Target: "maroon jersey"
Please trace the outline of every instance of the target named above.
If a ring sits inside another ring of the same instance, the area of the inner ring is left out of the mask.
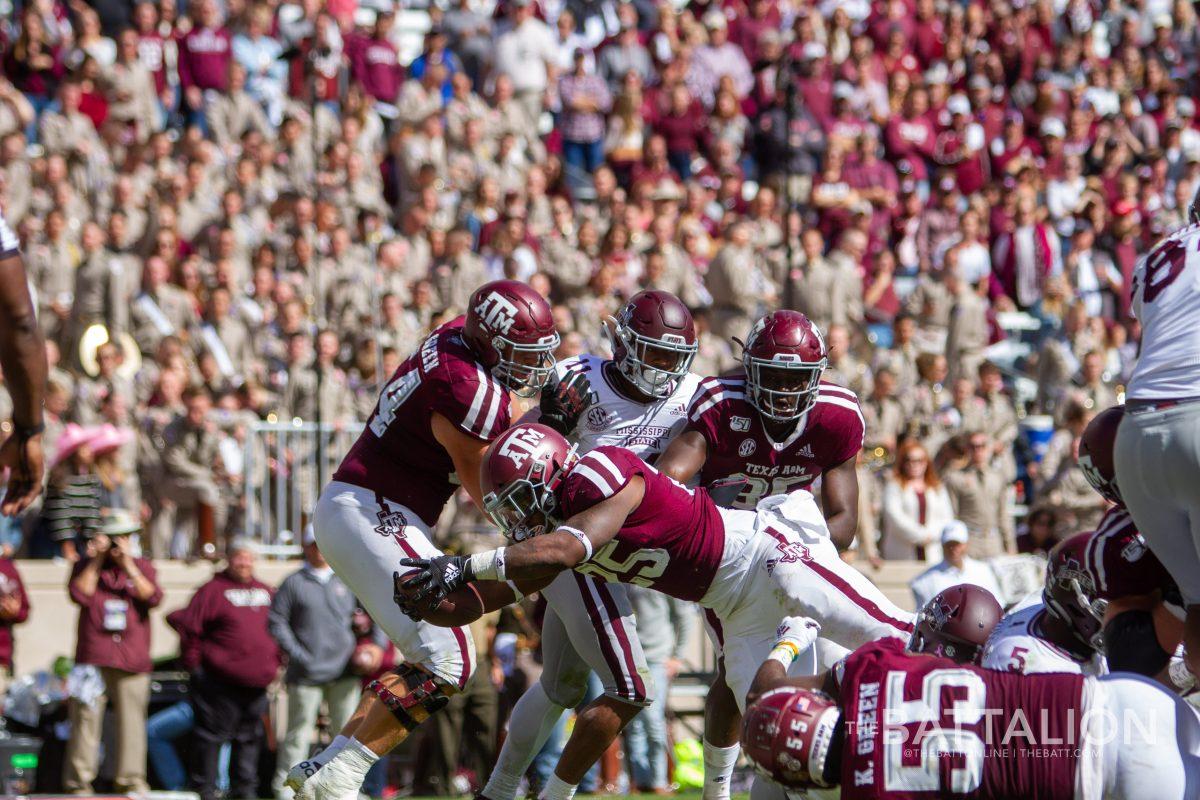
[[[735,508],[753,508],[764,497],[808,488],[819,475],[855,457],[863,445],[864,423],[856,396],[851,390],[823,381],[815,403],[798,422],[793,433],[783,442],[774,442],[765,430],[759,414],[747,399],[745,377],[710,377],[702,381],[691,403],[685,431],[698,431],[707,442],[707,457],[700,475],[701,486],[709,486],[713,481],[740,476],[746,480],[746,486],[733,504]]]
[[[1150,550],[1140,534],[1132,517],[1124,507],[1114,506],[1107,511],[1087,545],[1085,567],[1095,583],[1098,598],[1109,600],[1135,595],[1148,594],[1160,589],[1169,597],[1177,595],[1174,581],[1157,556]]]
[[[1080,751],[1084,677],[1058,673],[1025,676],[957,664],[949,659],[905,652],[905,643],[893,638],[868,644],[849,655],[841,665],[840,697],[846,723],[841,772],[842,800],[928,800],[965,797],[977,799],[1072,800]]]
[[[590,560],[575,569],[609,581],[629,583],[654,589],[683,600],[698,601],[705,595],[721,563],[725,541],[724,522],[717,508],[704,490],[691,490],[657,470],[625,448],[601,446],[585,454],[567,475],[562,491],[562,516],[569,518],[616,494],[638,475],[644,480],[645,493],[640,505],[628,518],[615,538],[595,552]]]
[[[460,317],[437,328],[397,370],[383,390],[366,427],[335,473],[333,479],[366,488],[410,509],[431,527],[435,524],[445,504],[459,485],[452,459],[432,434],[432,414],[440,414],[468,435],[489,442],[510,425],[510,399],[507,391],[476,359],[461,338],[464,317]]]

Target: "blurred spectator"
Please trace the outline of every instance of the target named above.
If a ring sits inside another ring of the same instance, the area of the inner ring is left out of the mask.
[[[954,517],[949,497],[925,448],[918,442],[910,440],[901,445],[896,454],[894,475],[888,478],[882,497],[882,537],[879,547],[881,556],[886,559],[914,560],[934,564],[941,560],[940,537],[944,528]]]
[[[244,800],[258,797],[258,758],[266,736],[267,686],[276,678],[280,662],[278,646],[268,631],[268,616],[274,590],[254,577],[256,545],[241,538],[232,540],[227,549],[227,567],[198,589],[186,607],[168,614],[168,622],[180,636],[182,662],[191,674],[190,695],[195,712],[194,750],[190,781],[204,800],[216,797],[216,782],[220,750],[224,743],[233,743],[229,797]]]
[[[21,577],[10,552],[0,555],[0,698],[4,695],[13,676],[14,650],[14,626],[27,621],[30,609],[29,600]]]
[[[971,536],[968,551],[973,558],[988,558],[1006,552],[1015,552],[1015,546],[1012,517],[1008,510],[1008,487],[1006,479],[992,464],[993,443],[986,432],[974,431],[967,436],[968,453],[964,463],[944,474],[943,479],[954,509],[956,518],[964,523]]]
[[[354,597],[332,570],[317,547],[310,524],[304,531],[302,543],[305,565],[285,578],[272,600],[268,623],[270,632],[287,659],[285,678],[287,686],[287,729],[278,750],[273,787],[277,797],[291,796],[284,791],[283,782],[291,766],[307,758],[312,745],[318,717],[323,702],[327,707],[329,729],[339,731],[354,711],[360,695],[359,678],[349,671],[356,644],[352,626],[356,603]]]
[[[910,584],[916,608],[923,608],[926,603],[944,589],[954,585],[969,583],[987,589],[1001,602],[1003,598],[998,582],[988,564],[967,555],[970,539],[967,526],[960,521],[951,519],[943,528],[940,535],[942,560],[927,569],[912,580]]]
[[[1059,521],[1058,516],[1054,509],[1046,506],[1039,506],[1031,510],[1027,516],[1025,522],[1017,536],[1016,542],[1017,552],[1021,554],[1030,554],[1048,557],[1049,552],[1059,540],[1057,529]]]
[[[94,535],[100,526],[101,496],[102,489],[99,478],[94,471],[94,456],[90,445],[97,431],[68,422],[57,439],[48,474],[48,486],[38,526],[38,537],[53,545],[53,554],[75,561],[81,542]]]
[[[225,508],[222,503],[214,468],[219,462],[219,441],[215,426],[209,416],[212,406],[211,396],[205,388],[190,388],[181,397],[186,408],[162,432],[165,477],[164,493],[177,507],[181,515],[176,524],[195,521],[197,545],[206,556],[215,553],[217,532],[223,529]]]
[[[148,560],[135,556],[130,537],[142,528],[130,512],[119,509],[110,512],[88,538],[83,558],[73,567],[68,587],[69,598],[80,607],[75,658],[76,668],[96,670],[103,688],[98,697],[86,699],[72,698],[69,702],[71,729],[64,758],[63,786],[68,793],[92,794],[99,766],[102,727],[106,705],[110,702],[115,706],[117,726],[114,789],[122,793],[146,792],[146,724],[150,690],[150,611],[162,600],[162,591],[156,582],[156,572]]]
[[[605,134],[605,116],[612,107],[612,98],[604,81],[593,73],[587,62],[585,50],[575,49],[570,71],[559,79],[558,90],[563,109],[558,123],[563,137],[563,155],[566,163],[589,174],[593,173],[603,160],[603,142]]]

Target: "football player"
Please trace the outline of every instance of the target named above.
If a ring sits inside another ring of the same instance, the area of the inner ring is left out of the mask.
[[[858,491],[856,457],[863,445],[865,424],[853,391],[821,379],[828,362],[827,348],[818,328],[799,312],[781,309],[760,318],[752,328],[742,349],[743,375],[706,378],[689,407],[687,426],[656,463],[664,473],[686,484],[698,475],[701,485],[742,483],[742,489],[732,507],[752,509],[765,497],[810,489],[819,477],[821,504],[834,545],[843,550],[853,541],[857,526]],[[704,748],[706,770],[705,799],[718,800],[728,796],[728,782],[737,759],[740,721],[735,700],[724,681],[721,637],[710,614],[706,626],[718,654],[719,672],[706,698]],[[821,666],[829,666],[848,652],[822,640],[811,654]]]
[[[737,698],[744,698],[755,670],[773,644],[777,622],[790,614],[811,618],[821,626],[821,635],[847,648],[886,636],[911,637],[913,616],[891,604],[869,580],[840,560],[814,499],[802,491],[752,511],[718,508],[704,489],[690,490],[622,448],[602,446],[577,459],[565,438],[545,426],[521,424],[502,434],[490,448],[484,462],[485,510],[516,544],[468,557],[444,556],[403,562],[421,569],[419,576],[397,581],[397,602],[410,613],[444,624],[460,624],[544,585],[566,570],[651,588],[712,610],[723,632],[727,682]]]
[[[1200,369],[1200,188],[1188,210],[1190,224],[1161,240],[1136,267],[1131,288],[1133,309],[1142,326],[1139,356],[1127,388],[1126,411],[1116,437],[1116,474],[1122,497],[1143,537],[1174,578],[1186,607],[1185,642],[1190,673],[1200,677],[1200,490]]]
[[[548,302],[524,283],[505,280],[483,285],[472,296],[467,314],[438,327],[398,369],[384,388],[366,426],[320,496],[313,515],[316,540],[331,566],[402,653],[405,660],[394,672],[368,686],[358,710],[332,744],[315,759],[293,766],[286,783],[302,798],[329,800],[356,798],[367,769],[465,685],[476,665],[471,633],[461,627],[443,628],[410,620],[393,603],[394,569],[401,559],[438,556],[430,534],[446,502],[460,485],[481,505],[480,462],[489,442],[510,425],[510,391],[523,396],[535,396],[550,378],[559,339]]]
[[[546,794],[552,797],[571,792],[634,715],[654,700],[654,687],[636,634],[634,616],[623,586],[590,576],[564,572],[542,590],[548,606],[542,632],[543,668],[539,682],[523,694],[514,707],[503,746],[482,796],[491,800],[514,800],[521,779],[565,710],[576,707],[584,697],[589,669],[599,675],[606,691],[577,721]],[[609,360],[586,354],[558,362],[551,384],[544,389],[540,409],[532,411],[522,421],[539,420],[568,438],[583,454],[601,445],[620,445],[650,462],[685,425],[687,405],[700,379],[688,370],[698,348],[693,319],[685,304],[668,292],[650,290],[634,295],[608,326],[615,356]]]
[[[786,788],[809,791],[810,797],[839,797],[845,800],[933,800],[937,798],[1076,800],[1182,800],[1195,797],[1200,781],[1200,719],[1190,706],[1155,683],[1139,676],[1119,675],[1096,678],[1064,673],[1026,676],[983,669],[933,655],[904,653],[902,641],[885,640],[861,647],[833,669],[817,676],[788,677],[787,671],[796,647],[784,636],[755,675],[743,726],[743,749],[758,771]]]
[[[1040,595],[1034,593],[1023,600],[999,622],[985,645],[982,662],[984,668],[1027,674],[1065,672],[1094,676],[1106,674],[1108,670],[1103,650],[1103,627],[1107,602],[1099,597],[1095,584],[1084,565],[1092,533],[1079,533],[1057,544],[1049,555],[1045,585]]]
[[[908,646],[909,652],[930,654],[951,659],[958,663],[980,665],[985,643],[1003,615],[1003,610],[991,592],[973,584],[960,584],[947,588],[929,600],[917,615],[914,632]]]
[[[1115,440],[1125,410],[1117,405],[1096,415],[1081,435],[1078,464],[1094,489],[1113,504],[1104,515],[1085,554],[1083,566],[1096,589],[1097,596],[1107,603],[1104,616],[1103,641],[1110,670],[1135,673],[1155,678],[1174,691],[1185,695],[1195,689],[1195,678],[1187,668],[1182,646],[1184,613],[1178,588],[1163,564],[1148,547],[1125,506],[1116,481],[1113,457]]]

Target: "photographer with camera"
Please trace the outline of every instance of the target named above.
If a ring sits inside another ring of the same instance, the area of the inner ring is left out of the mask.
[[[87,681],[81,670],[96,670],[104,688],[95,698],[72,697],[69,704],[70,734],[65,755],[64,790],[75,794],[91,794],[98,769],[102,725],[106,703],[114,703],[117,721],[117,746],[114,791],[121,793],[145,792],[149,788],[146,781],[146,724],[150,687],[150,612],[163,598],[152,563],[136,555],[129,536],[140,531],[141,525],[130,512],[118,509],[107,512],[98,531],[87,540],[84,558],[75,564],[68,586],[69,597],[80,609],[77,633],[76,669],[81,671],[81,684]]]

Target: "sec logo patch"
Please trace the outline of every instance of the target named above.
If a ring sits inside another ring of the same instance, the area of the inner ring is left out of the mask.
[[[740,456],[745,457],[749,456],[755,452],[756,448],[756,441],[752,438],[745,439],[739,446],[738,451]]]
[[[612,416],[609,411],[602,407],[594,406],[585,413],[585,424],[590,431],[595,432],[600,432],[610,427],[612,420]]]

